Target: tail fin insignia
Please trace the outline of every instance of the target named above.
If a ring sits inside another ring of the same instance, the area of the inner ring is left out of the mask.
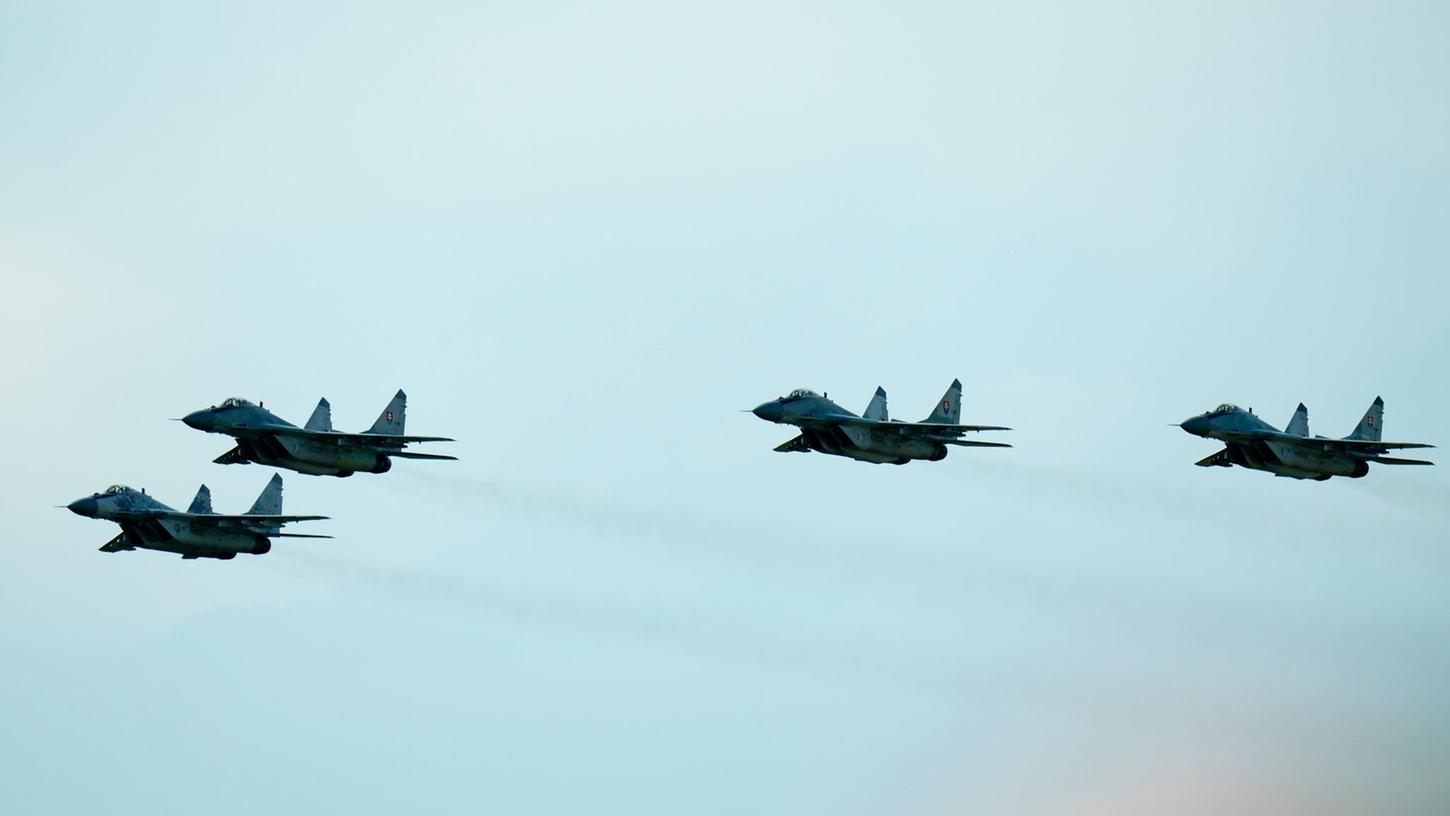
[[[403,435],[405,424],[406,396],[403,391],[399,390],[372,426],[366,433],[389,435]]]
[[[926,423],[943,424],[959,424],[961,413],[961,401],[962,385],[959,379],[955,379],[938,403],[929,417],[922,421]]]
[[[1355,440],[1378,441],[1382,439],[1383,412],[1384,404],[1382,398],[1377,397],[1374,401],[1352,433],[1345,438]]]

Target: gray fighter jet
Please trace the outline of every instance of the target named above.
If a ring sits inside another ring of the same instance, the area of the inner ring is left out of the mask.
[[[1309,436],[1307,408],[1301,403],[1284,431],[1277,430],[1252,413],[1230,404],[1221,405],[1216,409],[1183,421],[1179,426],[1189,434],[1226,442],[1224,449],[1196,463],[1204,467],[1236,465],[1250,469],[1268,471],[1276,476],[1323,481],[1335,476],[1365,477],[1370,462],[1395,465],[1432,465],[1429,461],[1386,457],[1382,455],[1393,449],[1430,448],[1429,444],[1382,442],[1381,438],[1384,402],[1377,397],[1354,431],[1343,439]]]
[[[960,380],[954,380],[929,417],[918,424],[893,420],[888,415],[886,391],[879,387],[863,415],[858,416],[813,391],[801,389],[756,407],[751,413],[767,421],[798,426],[801,434],[773,449],[779,452],[819,452],[874,463],[904,464],[912,460],[942,460],[947,454],[947,445],[970,447],[1011,447],[1005,443],[960,440],[964,432],[1010,430],[1001,426],[959,425],[961,388]]]
[[[219,405],[189,413],[181,421],[195,429],[232,436],[238,445],[213,461],[220,464],[256,463],[293,470],[303,474],[347,477],[355,472],[384,473],[391,469],[391,457],[456,461],[454,456],[408,452],[402,449],[410,443],[453,440],[443,437],[403,435],[407,396],[400,389],[369,430],[359,433],[333,431],[329,403],[325,398],[320,401],[306,425],[300,428],[276,416],[260,405],[237,398],[229,398]]]
[[[280,533],[282,525],[293,522],[326,519],[318,515],[282,515],[282,478],[275,473],[250,510],[241,515],[220,515],[213,512],[209,488],[203,484],[186,512],[178,512],[141,491],[115,484],[105,491],[70,503],[67,508],[78,515],[117,522],[123,531],[99,549],[103,552],[116,552],[141,548],[181,554],[184,559],[209,558],[228,560],[240,553],[263,555],[271,550],[270,537],[327,538],[332,536]]]

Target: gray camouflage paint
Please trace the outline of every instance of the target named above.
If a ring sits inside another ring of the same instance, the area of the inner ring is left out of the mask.
[[[104,491],[72,501],[66,508],[78,515],[117,522],[122,532],[99,549],[104,552],[148,549],[179,554],[186,559],[202,558],[231,559],[240,553],[261,555],[270,551],[273,536],[324,538],[328,536],[281,533],[282,526],[292,522],[327,518],[314,515],[282,516],[282,478],[275,473],[251,508],[243,515],[223,515],[212,512],[210,489],[202,484],[186,513],[177,511],[141,491],[122,485],[113,485]]]
[[[336,432],[332,427],[330,404],[325,398],[320,401],[305,426],[300,428],[268,411],[263,406],[238,398],[231,398],[218,405],[187,414],[181,421],[195,429],[232,436],[238,445],[213,461],[220,464],[256,463],[293,470],[302,474],[347,477],[356,472],[383,473],[391,469],[391,457],[420,459],[453,460],[453,456],[405,452],[405,445],[416,442],[453,440],[444,437],[404,436],[406,394],[399,390],[371,427],[360,433]]]
[[[1253,413],[1231,404],[1224,404],[1213,410],[1184,420],[1179,427],[1193,435],[1225,441],[1224,449],[1196,463],[1200,466],[1241,467],[1269,472],[1281,477],[1324,481],[1334,476],[1361,478],[1368,473],[1370,462],[1401,465],[1430,465],[1428,461],[1386,457],[1385,453],[1394,449],[1434,447],[1428,444],[1381,442],[1384,400],[1376,398],[1352,433],[1343,439],[1309,436],[1307,410],[1301,402],[1284,431],[1279,431]]]
[[[757,406],[751,413],[767,421],[801,427],[801,434],[774,449],[779,452],[819,452],[874,463],[904,464],[914,460],[939,461],[947,456],[947,445],[978,447],[1011,447],[1005,443],[964,441],[959,438],[966,432],[1011,429],[1000,426],[959,425],[962,384],[955,379],[926,420],[915,423],[890,420],[886,392],[879,386],[862,416],[858,416],[821,395],[806,389],[798,389],[787,395]]]

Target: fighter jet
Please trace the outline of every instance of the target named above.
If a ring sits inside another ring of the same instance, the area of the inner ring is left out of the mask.
[[[141,491],[115,484],[105,491],[70,503],[67,508],[78,515],[117,522],[123,531],[99,549],[103,552],[117,552],[141,548],[181,554],[184,559],[209,558],[228,560],[240,553],[265,554],[271,550],[270,537],[327,538],[332,536],[282,533],[279,528],[287,523],[328,518],[320,515],[281,515],[283,479],[275,473],[250,510],[241,515],[222,515],[213,513],[209,488],[202,484],[187,512],[178,512]]]
[[[776,423],[795,425],[802,429],[799,435],[775,448],[777,452],[817,452],[848,457],[863,462],[903,464],[915,459],[935,461],[945,458],[948,445],[971,447],[1011,447],[1005,443],[961,440],[963,433],[976,431],[1011,430],[1003,426],[959,425],[962,384],[955,379],[929,417],[918,424],[889,419],[886,392],[880,386],[861,417],[830,401],[826,396],[806,389],[798,389],[787,395],[762,404],[751,411],[759,418]]]
[[[1204,467],[1236,465],[1250,469],[1267,471],[1281,477],[1323,481],[1335,476],[1361,478],[1367,474],[1369,462],[1396,465],[1432,465],[1429,461],[1385,457],[1388,450],[1434,447],[1423,443],[1398,443],[1381,441],[1384,400],[1377,397],[1350,436],[1337,439],[1309,435],[1307,409],[1301,402],[1284,432],[1278,431],[1253,413],[1226,403],[1213,410],[1183,421],[1179,426],[1188,433],[1225,442],[1224,449],[1196,463]]]
[[[256,463],[293,470],[303,474],[347,477],[356,472],[384,473],[392,469],[391,457],[439,460],[457,460],[454,456],[406,452],[402,449],[409,443],[453,440],[441,437],[403,435],[407,396],[400,389],[370,429],[358,434],[333,431],[329,402],[322,398],[303,429],[282,420],[260,405],[238,398],[229,398],[219,405],[189,413],[181,421],[192,428],[234,437],[238,445],[213,461],[220,464]]]

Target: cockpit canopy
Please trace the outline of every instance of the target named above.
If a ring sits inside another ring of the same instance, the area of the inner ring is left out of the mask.
[[[104,492],[107,495],[117,495],[126,493],[135,492],[132,488],[124,485],[115,484],[107,488]]]
[[[806,398],[819,397],[820,395],[813,391],[808,389],[799,388],[792,391],[782,400],[787,401],[791,401]]]
[[[1215,414],[1223,414],[1241,411],[1242,410],[1235,405],[1226,403],[1217,407],[1212,413]]]
[[[254,405],[245,399],[233,397],[225,400],[217,407],[224,409],[228,408],[251,407]]]

